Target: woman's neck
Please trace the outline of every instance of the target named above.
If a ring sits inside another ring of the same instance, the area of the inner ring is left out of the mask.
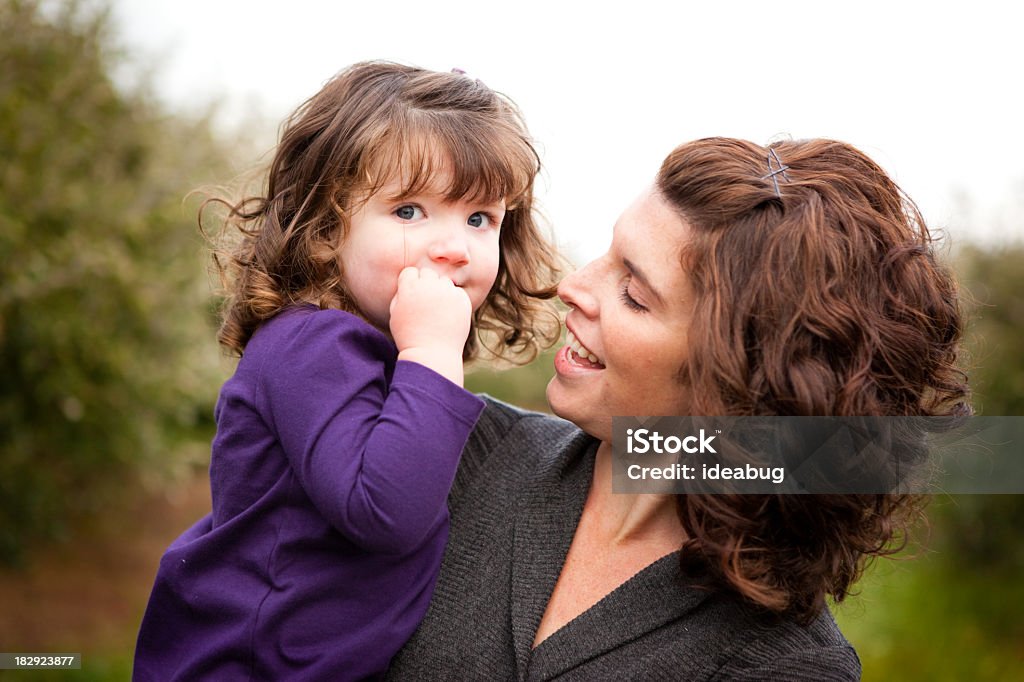
[[[654,494],[612,493],[612,451],[610,442],[602,441],[597,450],[592,484],[586,505],[593,516],[597,520],[599,532],[611,543],[626,544],[635,541],[649,542],[653,540],[659,540],[673,544],[677,549],[681,544],[685,535],[677,514],[675,494]]]

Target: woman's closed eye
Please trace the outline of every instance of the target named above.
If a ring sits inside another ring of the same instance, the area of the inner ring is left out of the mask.
[[[629,292],[629,287],[630,281],[627,277],[622,283],[620,293],[620,298],[626,306],[632,310],[639,312],[647,312],[648,308],[635,299]]]

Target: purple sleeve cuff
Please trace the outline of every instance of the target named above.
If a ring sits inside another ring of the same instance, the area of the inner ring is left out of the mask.
[[[431,369],[417,362],[401,360],[396,363],[391,388],[410,389],[426,395],[439,404],[451,415],[468,425],[471,430],[485,407],[485,401]]]

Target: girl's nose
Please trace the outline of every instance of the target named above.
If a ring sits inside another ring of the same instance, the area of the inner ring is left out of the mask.
[[[456,267],[469,264],[469,248],[467,240],[461,225],[448,225],[439,227],[428,248],[428,256],[432,262],[441,263]]]

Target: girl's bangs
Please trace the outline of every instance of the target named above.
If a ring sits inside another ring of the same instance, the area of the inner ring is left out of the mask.
[[[419,194],[432,194],[442,196],[449,201],[464,200],[487,203],[504,199],[511,208],[528,192],[539,169],[538,157],[529,142],[510,126],[488,120],[485,125],[463,120],[450,121],[446,118],[439,121],[424,121],[425,125],[396,126],[389,129],[367,153],[363,176],[367,181],[369,195],[375,194],[397,179],[399,187],[392,198],[398,200]]]

